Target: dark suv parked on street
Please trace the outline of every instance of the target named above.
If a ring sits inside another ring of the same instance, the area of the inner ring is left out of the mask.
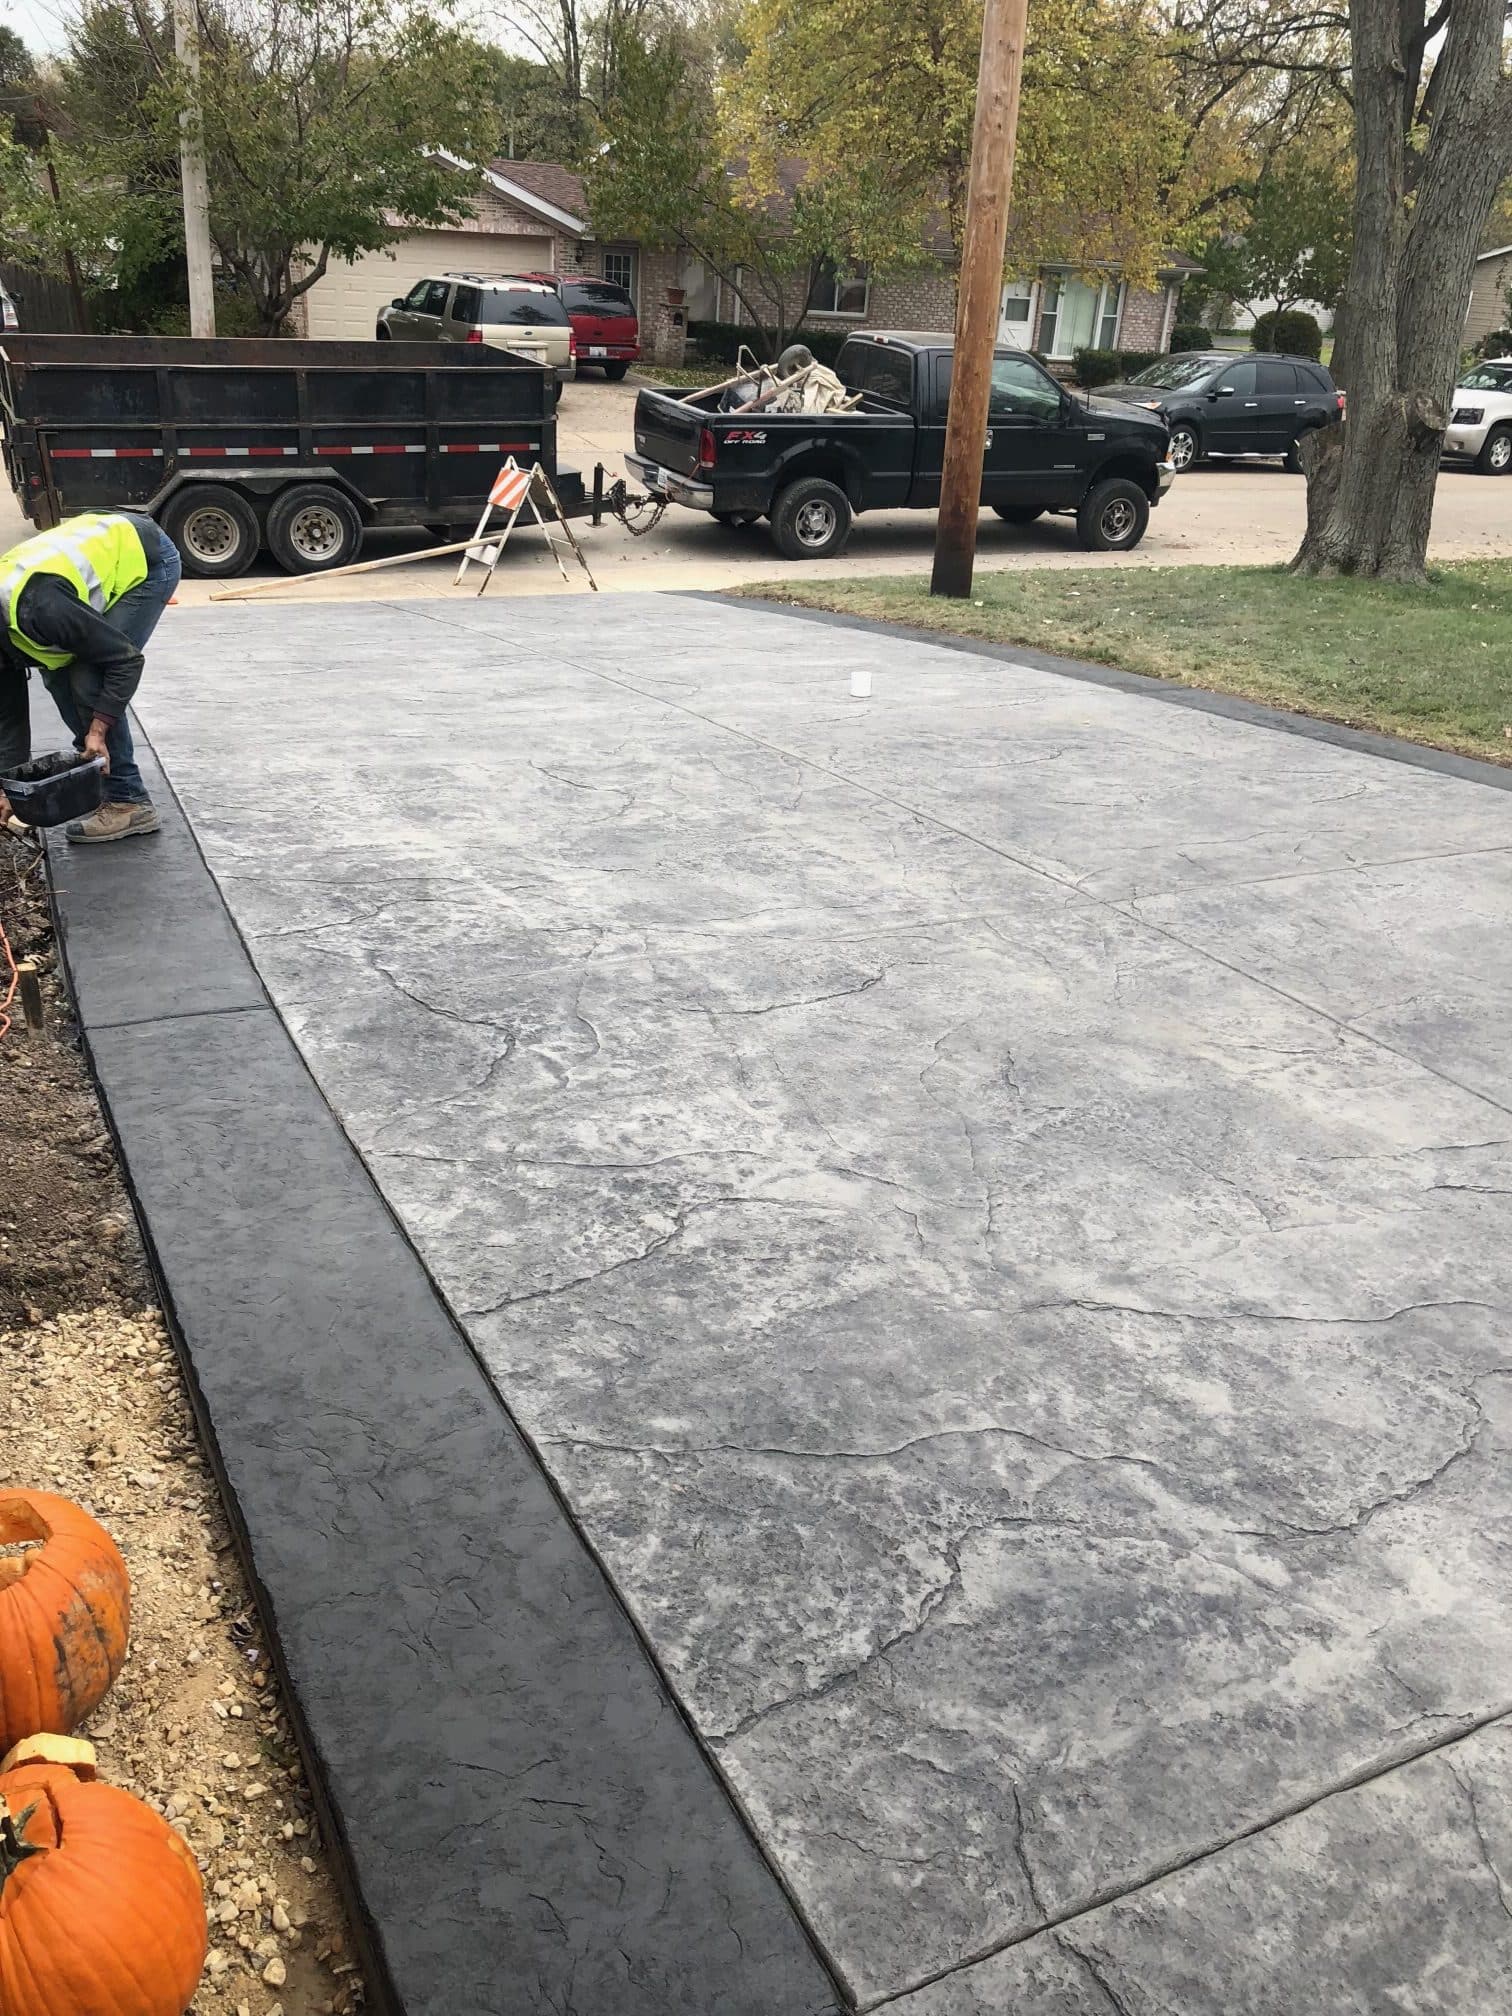
[[[1298,444],[1303,433],[1341,418],[1345,403],[1324,366],[1301,356],[1189,352],[1163,356],[1129,381],[1098,387],[1098,396],[1160,413],[1171,427],[1170,460],[1181,471],[1212,455],[1279,455],[1289,470],[1299,471]]]

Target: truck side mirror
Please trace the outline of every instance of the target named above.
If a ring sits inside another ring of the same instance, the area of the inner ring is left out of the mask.
[[[401,309],[405,307],[406,302],[404,297],[394,297],[389,304],[392,308]]]

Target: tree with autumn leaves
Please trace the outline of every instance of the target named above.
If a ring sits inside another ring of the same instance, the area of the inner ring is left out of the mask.
[[[774,344],[801,318],[816,277],[827,261],[894,273],[959,250],[964,214],[981,12],[956,0],[756,0],[746,9],[664,18],[621,56],[619,94],[602,112],[600,147],[587,166],[590,203],[599,232],[688,250],[720,277]],[[1029,265],[1118,266],[1133,280],[1152,279],[1160,252],[1171,243],[1182,131],[1172,101],[1161,26],[1137,0],[1036,0],[1031,9],[1011,250]]]
[[[816,186],[845,185],[865,162],[884,185],[890,234],[881,263],[904,263],[943,234],[958,254],[963,233],[981,16],[980,6],[946,0],[755,0],[743,25],[749,53],[728,90],[726,126],[756,188],[776,187],[785,158],[799,157]],[[1181,143],[1158,26],[1145,7],[1122,0],[1035,0],[1030,10],[1009,252],[1028,263],[1119,264],[1134,278],[1149,278],[1173,225],[1164,197]]]

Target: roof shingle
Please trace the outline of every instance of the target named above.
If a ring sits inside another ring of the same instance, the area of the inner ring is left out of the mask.
[[[491,171],[578,219],[587,219],[586,198],[582,178],[573,171],[558,163],[497,158],[488,163]]]

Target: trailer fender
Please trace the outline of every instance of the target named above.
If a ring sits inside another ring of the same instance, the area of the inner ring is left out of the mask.
[[[148,516],[159,520],[175,494],[188,486],[209,483],[227,483],[256,504],[263,515],[278,494],[297,484],[322,483],[330,484],[349,499],[366,525],[377,519],[377,507],[341,472],[327,464],[283,464],[276,468],[241,467],[178,469],[140,508]]]

